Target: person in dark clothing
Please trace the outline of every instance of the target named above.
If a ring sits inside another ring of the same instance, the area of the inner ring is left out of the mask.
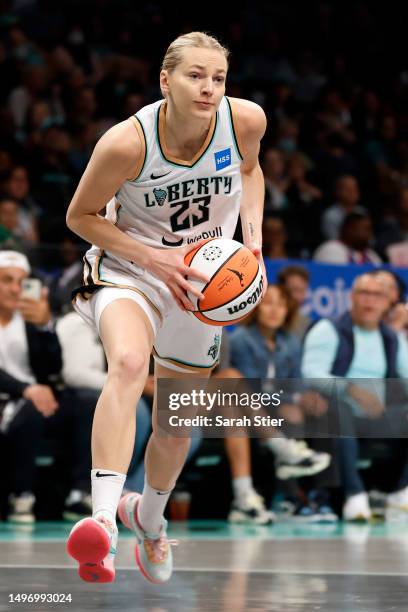
[[[358,471],[359,437],[390,438],[389,445],[395,452],[395,438],[406,436],[406,411],[401,412],[390,402],[389,392],[395,389],[395,384],[386,384],[386,379],[400,379],[406,395],[406,379],[408,375],[408,344],[405,337],[383,322],[383,318],[389,307],[389,296],[378,273],[374,272],[361,275],[355,279],[351,295],[351,309],[336,321],[322,320],[312,327],[305,339],[302,364],[302,373],[305,378],[326,379],[321,383],[329,388],[327,379],[331,379],[332,389],[338,392],[340,430],[338,441],[339,456],[345,499],[342,516],[347,520],[370,520],[371,514],[368,495]],[[405,444],[404,455],[400,472],[390,479],[391,494],[387,497],[387,505],[406,512],[408,508],[408,456]]]
[[[62,366],[61,350],[53,325],[46,290],[42,290],[38,300],[23,296],[22,284],[30,272],[29,262],[23,254],[13,251],[0,251],[0,421],[1,443],[5,448],[7,457],[10,494],[9,498],[10,508],[9,519],[20,522],[33,522],[35,518],[33,512],[35,500],[33,492],[35,485],[35,459],[43,433],[47,433],[67,438],[67,419],[74,430],[72,437],[68,437],[72,446],[72,476],[74,489],[85,486],[90,464],[90,435],[93,412],[90,408],[78,405],[69,390],[58,390],[56,385]]]

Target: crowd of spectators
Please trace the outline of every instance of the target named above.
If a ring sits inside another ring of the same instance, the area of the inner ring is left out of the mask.
[[[351,294],[351,307],[337,320],[322,319],[313,325],[300,309],[308,289],[308,272],[303,266],[291,265],[281,269],[277,284],[270,284],[262,302],[243,323],[224,335],[220,363],[213,376],[242,382],[248,389],[259,380],[262,392],[271,393],[284,386],[285,397],[273,414],[282,420],[283,428],[264,428],[254,448],[265,448],[278,483],[273,491],[282,495],[286,509],[294,520],[334,522],[339,519],[331,504],[332,491],[340,490],[344,496],[343,518],[370,520],[372,513],[364,482],[358,471],[359,451],[358,438],[386,439],[387,455],[398,459],[396,468],[381,485],[388,495],[384,505],[408,511],[407,415],[406,410],[408,369],[407,310],[401,299],[406,292],[400,279],[388,270],[377,269],[356,277]],[[3,484],[7,489],[9,506],[5,515],[14,522],[33,523],[35,519],[36,461],[46,440],[57,441],[59,452],[64,446],[68,464],[63,479],[66,485],[62,514],[68,520],[89,514],[91,507],[89,487],[91,425],[97,400],[106,377],[106,362],[98,334],[73,311],[58,317],[52,314],[49,288],[39,286],[37,281],[26,283],[31,271],[30,262],[23,253],[0,249],[0,451],[9,468]],[[228,517],[231,522],[251,522],[264,525],[273,523],[277,518],[253,484],[257,476],[251,472],[250,426],[245,434],[225,436],[224,448],[231,474],[232,501]],[[141,399],[136,407],[137,435],[125,490],[141,490],[144,477],[142,454],[151,429],[151,410],[154,382],[149,374]],[[200,451],[203,433],[196,431],[190,449],[189,460]],[[403,395],[395,394],[395,379],[402,379]]]
[[[0,351],[0,390],[3,394],[1,440],[13,449],[14,467],[10,474],[10,517],[32,521],[35,455],[48,417],[61,413],[52,432],[67,423],[83,435],[71,438],[76,453],[65,504],[67,518],[89,511],[89,453],[83,454],[95,403],[105,377],[105,362],[99,341],[70,308],[70,293],[83,276],[81,258],[86,246],[65,227],[65,212],[97,140],[108,128],[161,97],[158,78],[160,62],[168,43],[181,32],[196,29],[212,31],[232,50],[227,95],[253,99],[264,107],[269,123],[260,154],[265,180],[264,256],[274,259],[296,258],[331,263],[383,263],[408,267],[408,70],[403,45],[403,21],[386,8],[362,2],[349,6],[328,2],[307,3],[304,7],[287,2],[245,4],[232,18],[228,6],[207,4],[202,19],[195,18],[190,6],[178,12],[169,4],[148,2],[137,7],[124,0],[66,0],[55,4],[46,0],[5,0],[0,6],[0,250],[24,253],[48,290],[39,301],[43,306],[14,316],[21,299],[21,273],[8,280],[0,274],[0,329],[6,343],[10,323],[17,326],[25,347],[24,370],[9,371],[7,357]],[[345,518],[370,518],[370,509],[362,481],[356,473],[358,446],[298,442],[311,420],[328,416],[330,404],[318,388],[299,394],[281,409],[289,428],[286,437],[263,441],[273,457],[278,475],[290,473],[291,485],[283,489],[284,502],[293,504],[293,514],[306,521],[316,516],[328,520],[336,516],[330,505],[330,489],[343,486],[346,494]],[[306,369],[320,359],[317,324],[302,347],[302,340],[312,321],[300,311],[309,283],[307,267],[287,266],[248,325],[232,333],[229,360],[217,375],[228,377],[314,377]],[[354,286],[351,318],[364,300],[375,302],[374,346],[380,336],[396,343],[395,335],[403,333],[407,323],[401,281],[388,271]],[[224,442],[232,476],[232,521],[252,515],[262,523],[275,520],[253,487],[248,442]],[[149,433],[151,377],[137,411],[139,436],[127,485],[130,489],[142,482],[141,448]],[[46,372],[37,373],[31,346],[58,340],[58,357]],[[399,482],[389,483],[390,501],[408,509],[405,462],[403,457]],[[373,377],[384,378],[397,371],[395,358],[386,353],[372,368]],[[333,342],[325,365],[334,364],[344,326],[323,329],[323,335]],[[405,376],[408,358],[403,347],[398,354],[399,374]],[[18,459],[23,445],[26,450],[23,482]],[[308,485],[294,486],[294,477],[313,476]],[[316,376],[324,378],[335,374],[322,368]],[[55,328],[46,328],[55,317],[62,317]],[[348,421],[349,432],[356,430],[352,414]],[[364,406],[368,397],[354,390]],[[350,378],[360,371],[353,361]],[[40,334],[35,340],[31,326]]]
[[[108,128],[160,97],[158,73],[163,52],[172,36],[188,29],[210,29],[230,46],[232,52],[227,94],[257,100],[267,112],[268,124],[261,155],[266,187],[266,253],[276,259],[290,255],[322,261],[386,261],[407,266],[408,200],[408,158],[407,67],[402,45],[401,21],[387,7],[361,2],[352,7],[324,1],[295,9],[290,3],[250,3],[231,20],[228,7],[218,6],[214,16],[209,8],[200,20],[186,4],[182,17],[163,3],[146,3],[142,8],[111,0],[65,1],[56,6],[46,0],[8,0],[0,6],[0,73],[2,85],[0,99],[0,245],[28,249],[48,243],[37,258],[48,272],[59,275],[62,255],[49,258],[51,245],[61,245],[67,235],[64,222],[65,210],[97,140]],[[343,227],[350,214],[366,215],[364,222],[353,220],[353,229]]]

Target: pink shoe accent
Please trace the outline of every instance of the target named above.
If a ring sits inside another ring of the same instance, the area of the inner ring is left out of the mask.
[[[140,522],[138,516],[138,502],[136,505],[135,503],[134,513],[134,517],[137,524],[140,530],[145,531]],[[141,496],[138,501],[139,502],[140,502]]]
[[[110,539],[105,529],[95,520],[91,518],[86,518],[81,522],[79,526],[72,531],[68,539],[66,548],[69,555],[75,559],[79,564],[78,573],[82,580],[89,582],[112,582],[115,578],[115,571],[112,559],[106,559],[110,549]]]
[[[178,540],[173,539],[169,539],[165,536],[161,535],[158,539],[147,539],[147,541],[152,550],[154,556],[157,556],[157,560],[153,560],[149,559],[150,563],[162,563],[165,559],[165,555],[171,545],[177,546],[179,544]],[[146,579],[155,584],[163,584],[164,580],[155,580],[147,571],[141,562],[138,543],[135,546],[135,556],[136,562],[142,574]],[[144,530],[138,518],[137,507],[138,509],[138,504],[135,505],[134,514],[135,520],[139,528],[143,531]]]
[[[138,544],[136,544],[135,547],[135,556],[136,562],[143,576],[149,581],[155,584],[163,584],[163,581],[158,581],[153,579],[146,571],[142,564],[140,559],[139,552]]]
[[[132,526],[129,522],[126,511],[126,503],[130,496],[140,495],[139,494],[131,492],[121,497],[118,507],[118,514],[119,518],[124,526],[129,529],[132,530]]]
[[[123,496],[119,502],[118,511],[118,515],[123,525],[129,529],[135,531],[134,525],[130,524],[128,514],[126,510],[126,504],[130,497],[136,498],[133,508],[133,520],[139,532],[146,533],[138,518],[138,506],[142,494],[131,492]],[[145,538],[143,542],[147,542],[150,549],[150,555],[154,557],[148,562],[159,565],[165,560],[165,555],[170,545],[178,545],[178,540],[169,540],[165,535],[161,535],[156,539]],[[135,548],[135,559],[142,575],[150,582],[156,584],[163,584],[164,580],[157,580],[152,577],[142,562],[139,550],[143,544],[136,543]],[[138,539],[143,537],[136,532]]]

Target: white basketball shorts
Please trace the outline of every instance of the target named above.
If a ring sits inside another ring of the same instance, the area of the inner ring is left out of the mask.
[[[166,367],[177,371],[189,373],[209,372],[217,365],[221,341],[222,328],[206,324],[197,319],[192,313],[180,310],[167,286],[147,271],[137,266],[110,255],[106,256],[103,251],[94,247],[85,255],[84,286],[79,288],[73,301],[74,307],[84,320],[99,330],[100,317],[106,306],[116,300],[125,298],[133,300],[144,310],[152,326],[155,337],[153,351],[154,360]]]

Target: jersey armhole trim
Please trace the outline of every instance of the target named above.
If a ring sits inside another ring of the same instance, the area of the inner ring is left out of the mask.
[[[243,156],[241,152],[242,150],[242,145],[240,148],[240,139],[234,123],[233,113],[232,109],[231,104],[227,96],[225,96],[225,97],[227,104],[229,113],[230,125],[236,151],[241,160],[243,160]]]
[[[142,173],[146,163],[147,157],[147,141],[144,129],[142,124],[139,118],[135,114],[129,118],[133,124],[139,136],[142,146],[144,150],[143,161],[140,162],[139,166],[138,171],[135,178],[129,180],[130,182],[134,182],[138,180]]]

